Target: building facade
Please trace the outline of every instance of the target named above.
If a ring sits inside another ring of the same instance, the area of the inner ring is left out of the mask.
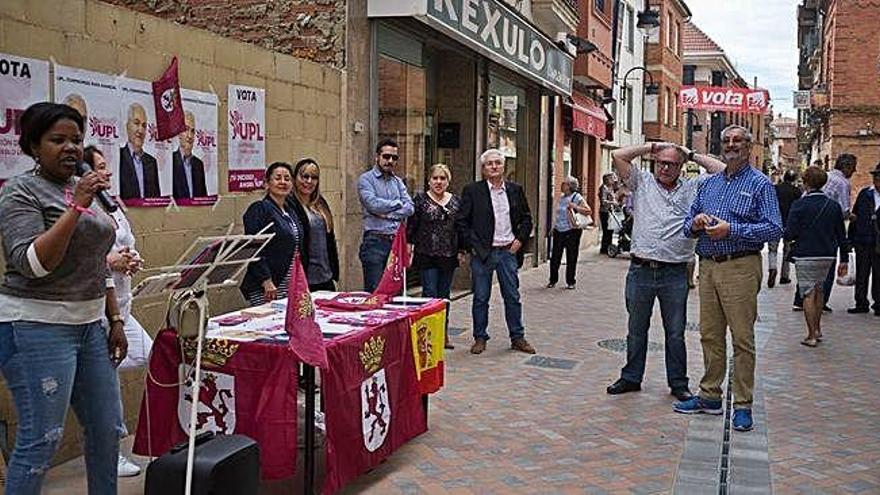
[[[786,117],[780,114],[774,118],[770,124],[772,130],[770,150],[771,158],[773,166],[776,171],[783,172],[787,170],[800,170],[801,162],[798,152],[798,139],[797,141],[798,122],[796,118]]]
[[[810,164],[818,160],[827,168],[832,168],[836,157],[843,153],[853,153],[859,161],[856,173],[852,180],[854,194],[862,187],[871,183],[870,172],[880,160],[880,67],[877,61],[880,55],[880,0],[803,0],[798,8],[799,89],[811,91],[811,108],[799,111],[799,143],[803,161]]]
[[[677,104],[682,83],[682,67],[684,27],[690,19],[691,13],[685,2],[681,0],[649,0],[649,6],[660,13],[660,29],[652,32],[647,40],[645,60],[650,76],[648,81],[657,84],[659,91],[658,95],[645,95],[644,114],[644,130],[646,141],[663,141],[682,143],[683,125]]]

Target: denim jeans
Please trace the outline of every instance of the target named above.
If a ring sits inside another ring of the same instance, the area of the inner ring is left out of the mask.
[[[386,266],[392,243],[392,239],[368,233],[365,233],[359,250],[359,258],[361,262],[363,271],[364,290],[367,292],[373,292],[379,283]]]
[[[688,387],[687,358],[684,335],[689,287],[687,286],[686,263],[655,268],[633,264],[630,266],[626,279],[625,297],[628,314],[627,362],[620,376],[630,382],[641,383],[644,375],[649,331],[655,298],[659,301],[665,336],[665,354],[667,383],[670,388]]]
[[[471,269],[473,297],[472,308],[473,332],[474,338],[488,340],[489,336],[487,331],[488,321],[489,302],[491,295],[493,272],[497,273],[505,310],[505,317],[510,339],[524,338],[524,328],[522,322],[522,309],[519,292],[518,265],[516,256],[507,249],[492,248],[486,262],[482,261],[477,255],[471,256]]]
[[[451,287],[453,280],[455,268],[447,269],[436,267],[426,267],[420,269],[420,276],[422,287],[422,297],[426,297],[448,299],[450,296]]]
[[[117,460],[120,434],[119,421],[121,416],[119,385],[116,372],[109,358],[106,333],[99,322],[82,325],[68,325],[18,321],[10,323],[0,323],[0,354],[8,357],[1,370],[14,399],[19,421],[14,449],[8,465],[6,494],[39,495],[44,476],[63,436],[63,428],[68,405],[72,406],[84,431],[84,445],[89,495],[116,494]]]

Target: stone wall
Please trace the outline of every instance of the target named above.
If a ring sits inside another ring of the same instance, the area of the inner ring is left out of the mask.
[[[303,156],[313,156],[323,168],[321,188],[335,214],[342,259],[350,259],[344,232],[360,230],[359,218],[344,214],[345,158],[342,127],[345,115],[342,72],[335,68],[271,51],[282,39],[264,40],[266,48],[226,38],[193,26],[195,21],[185,25],[94,0],[6,0],[0,4],[0,52],[53,61],[59,64],[147,80],[157,79],[175,54],[179,57],[181,87],[216,92],[220,99],[219,140],[220,200],[214,207],[134,208],[127,211],[137,237],[137,246],[150,267],[173,263],[197,236],[223,234],[232,223],[239,232],[243,210],[263,193],[228,193],[226,182],[227,165],[225,121],[227,84],[240,84],[266,88],[266,161],[294,161]],[[122,372],[126,420],[132,432],[140,401],[142,371]],[[165,308],[164,299],[136,300],[134,313],[152,335],[162,327]],[[204,1],[181,7],[174,2],[117,2],[153,6],[158,14],[178,20],[184,9],[216,7],[220,2]],[[265,17],[284,11],[293,18],[298,2],[275,2],[261,11],[258,2],[234,2],[239,16],[249,8],[264,13],[261,26],[266,26]],[[228,312],[244,304],[236,288],[211,295],[211,314]],[[10,433],[5,441],[11,442],[15,426],[14,407],[5,386],[0,387],[0,421],[7,421]],[[80,449],[80,428],[67,428],[58,461],[78,454]],[[316,48],[314,58],[330,57],[333,66],[341,63],[341,49],[326,50]],[[340,9],[335,2],[310,2],[327,12]],[[288,43],[290,53],[302,53]],[[356,225],[346,225],[350,218]]]

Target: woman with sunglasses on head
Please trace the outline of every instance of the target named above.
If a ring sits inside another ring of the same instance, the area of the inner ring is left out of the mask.
[[[307,241],[304,236],[304,228],[299,219],[292,202],[287,199],[293,189],[293,170],[289,163],[281,162],[274,162],[267,168],[264,180],[267,194],[250,205],[243,216],[245,234],[253,235],[261,231],[268,225],[273,225],[266,233],[275,233],[274,237],[268,241],[260,253],[260,260],[249,264],[240,288],[244,296],[253,307],[287,296],[287,287],[292,259],[296,250],[302,253],[304,266]]]
[[[135,238],[130,224],[120,204],[116,210],[110,213],[115,229],[115,241],[112,249],[107,256],[107,263],[112,273],[120,316],[123,320],[125,334],[129,345],[127,358],[119,365],[119,370],[146,367],[153,340],[131,313],[132,302],[131,277],[143,268],[143,260],[135,248]],[[84,160],[96,172],[110,176],[107,161],[100,149],[90,145],[84,149]],[[119,454],[117,472],[119,477],[137,476],[142,469],[121,453]],[[120,426],[120,439],[129,435],[122,414]],[[124,403],[119,405],[124,409]]]
[[[290,199],[302,225],[305,249],[302,260],[309,284],[309,291],[335,291],[339,276],[339,265],[338,254],[334,232],[332,214],[329,205],[319,190],[320,169],[316,161],[310,158],[306,158],[297,162],[293,170],[295,184]]]
[[[20,117],[20,149],[35,160],[34,173],[22,174],[7,181],[0,192],[0,233],[6,262],[5,275],[0,286],[0,367],[14,400],[18,416],[16,442],[7,470],[6,493],[39,494],[46,470],[61,441],[68,407],[72,407],[84,430],[86,470],[89,494],[115,494],[119,445],[120,391],[115,367],[127,356],[127,342],[106,257],[114,244],[115,234],[111,219],[93,199],[97,192],[110,188],[107,175],[90,171],[79,179],[74,174],[83,157],[83,119],[76,110],[66,105],[44,102],[31,105]],[[109,336],[100,322],[104,315],[110,323]]]
[[[451,180],[451,173],[447,165],[437,163],[429,169],[428,187],[425,192],[417,194],[413,200],[414,212],[407,222],[407,237],[413,259],[413,265],[419,269],[422,287],[422,297],[449,299],[455,270],[464,260],[464,255],[455,226],[455,220],[461,205],[461,199],[448,191]],[[450,349],[454,348],[449,342],[447,334],[445,347]]]

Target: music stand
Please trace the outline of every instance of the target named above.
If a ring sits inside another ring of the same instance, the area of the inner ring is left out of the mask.
[[[164,293],[169,295],[169,309],[172,300],[181,301],[184,309],[195,306],[198,311],[196,338],[196,362],[192,388],[193,406],[191,407],[185,488],[185,495],[191,495],[197,416],[197,399],[199,390],[202,352],[208,305],[207,289],[238,285],[237,280],[250,262],[259,260],[258,254],[275,234],[266,232],[272,227],[271,223],[255,235],[231,234],[234,225],[229,226],[226,235],[196,238],[176,264],[149,270],[157,273],[144,279],[133,291],[133,297],[142,297]]]

